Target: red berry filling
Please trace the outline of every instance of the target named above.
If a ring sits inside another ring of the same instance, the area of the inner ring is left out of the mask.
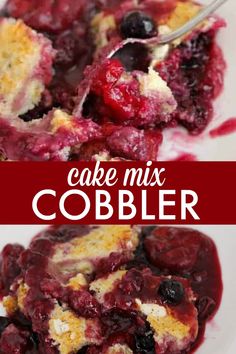
[[[75,20],[79,19],[85,7],[85,1],[61,0],[54,1],[52,0],[46,1],[48,0],[8,0],[7,6],[7,10],[10,16],[18,18],[22,18],[28,25],[34,28],[42,31],[57,32],[64,30],[71,26]]]
[[[157,229],[152,234],[152,235],[146,238],[144,243],[148,256],[152,262],[158,267],[164,268],[168,269],[172,271],[187,271],[193,267],[196,262],[197,256],[199,252],[200,246],[198,232],[193,230],[192,231],[188,230],[185,232],[176,228],[163,228]]]
[[[5,246],[3,250],[2,249],[1,270],[1,275],[2,273],[1,282],[3,287],[7,290],[9,290],[10,286],[15,278],[20,274],[20,268],[18,264],[18,260],[24,249],[21,245],[16,244],[10,245],[10,244],[6,246]]]
[[[139,130],[135,128],[131,127],[125,127],[119,129],[115,132],[107,139],[107,143],[110,150],[115,156],[119,156],[127,159],[144,161],[151,160],[156,160],[158,155],[159,146],[161,145],[162,141],[162,134],[157,131],[149,131]]]
[[[0,341],[0,350],[2,353],[23,354],[27,352],[27,349],[31,349],[29,347],[30,332],[19,329],[12,324],[10,324],[3,332]]]
[[[97,112],[99,121],[107,118],[114,121],[119,124],[139,127],[168,120],[168,112],[163,111],[162,99],[156,89],[149,92],[151,93],[143,93],[141,87],[141,81],[144,77],[149,81],[148,75],[134,70],[132,74],[126,72],[124,68],[118,59],[112,59],[104,62],[95,73],[91,87],[91,93],[98,96],[98,100],[97,105],[95,96],[95,107],[92,108]],[[174,105],[174,98],[172,103],[170,98],[167,96],[166,100],[165,105],[170,104]],[[167,95],[166,92],[162,95]]]
[[[221,50],[215,42],[215,32],[211,31],[206,33],[196,34],[193,38],[182,44],[170,54],[168,58],[157,66],[157,69],[164,80],[166,80],[174,95],[178,103],[178,108],[173,114],[173,118],[186,127],[191,133],[198,134],[207,126],[213,115],[213,100],[222,92],[224,77],[224,73],[226,65]]]
[[[144,245],[146,252],[148,258],[153,265],[171,273],[184,275],[191,274],[192,284],[193,289],[202,297],[204,298],[204,304],[208,307],[209,303],[209,299],[206,301],[208,297],[217,303],[219,300],[219,296],[218,289],[211,282],[219,273],[220,266],[216,256],[217,251],[215,245],[209,238],[195,230],[180,228],[162,227],[156,229],[149,235],[145,238]],[[203,294],[202,290],[209,286],[207,298]]]

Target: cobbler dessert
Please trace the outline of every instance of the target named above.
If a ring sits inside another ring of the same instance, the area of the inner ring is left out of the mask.
[[[213,317],[220,304],[222,292],[221,272],[216,247],[210,238],[195,230],[186,228],[164,227],[112,226],[66,226],[52,227],[42,232],[33,239],[27,249],[17,244],[9,244],[4,247],[1,256],[1,297],[8,317],[0,317],[0,353],[5,354],[17,353],[68,354],[181,354],[193,352],[201,343],[207,321]]]
[[[216,41],[216,36],[220,28],[225,26],[225,22],[217,16],[210,17],[185,36],[165,45],[144,45],[150,38],[169,33],[179,28],[198,13],[201,9],[201,5],[191,0],[109,0],[58,0],[54,1],[34,0],[8,0],[1,12],[0,25],[0,152],[2,160],[66,161],[71,160],[158,160],[158,153],[163,140],[163,130],[182,125],[190,134],[201,134],[213,117],[213,101],[221,92],[224,80],[225,62],[222,52]],[[122,41],[131,38],[143,39],[144,44],[129,44],[121,46]]]

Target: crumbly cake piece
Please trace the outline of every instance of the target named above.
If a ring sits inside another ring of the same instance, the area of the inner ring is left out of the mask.
[[[174,352],[180,352],[190,345],[195,341],[198,334],[198,328],[197,311],[195,307],[191,303],[191,299],[188,305],[188,309],[185,314],[188,319],[187,321],[181,320],[178,319],[178,311],[173,310],[170,306],[162,306],[150,303],[143,304],[140,300],[136,300],[136,302],[140,311],[147,316],[147,320],[154,332],[154,339],[160,349],[164,352],[170,350]]]
[[[58,108],[52,110],[41,118],[28,123],[24,122],[19,118],[15,117],[11,119],[4,119],[0,117],[0,122],[5,129],[0,129],[1,147],[1,152],[11,160],[40,160],[44,161],[51,160],[68,161],[72,148],[73,148],[95,137],[99,137],[100,131],[96,123],[89,119],[85,120],[79,119],[73,115],[69,114],[65,111]]]
[[[106,226],[100,226],[90,231],[86,235],[73,238],[71,241],[55,246],[54,250],[54,254],[52,258],[52,263],[59,265],[63,272],[74,271],[80,272],[88,274],[92,273],[100,260],[108,258],[112,254],[121,254],[126,255],[127,259],[131,259],[138,244],[138,234],[135,228],[128,226],[112,226],[108,225]]]
[[[76,316],[76,314],[69,310],[65,309],[58,305],[56,305],[50,316],[49,325],[49,334],[50,338],[57,347],[61,354],[68,354],[76,352],[86,345],[97,344],[97,345],[101,343],[101,331],[98,320],[94,319],[87,319],[80,317]]]
[[[55,52],[49,39],[33,30],[29,27],[21,20],[17,20],[10,18],[0,18],[0,94],[1,98],[0,103],[0,116],[7,118],[13,117],[21,115],[34,108],[40,102],[41,96],[46,87],[50,83],[53,73],[52,64],[55,56]]]
[[[16,290],[11,292],[11,294],[4,297],[3,298],[3,305],[8,315],[11,315],[15,313],[13,312],[20,311],[25,314],[25,306],[24,302],[26,298],[28,292],[30,288],[29,287],[24,281],[23,279],[19,279],[16,283],[11,286],[12,290],[13,288]]]

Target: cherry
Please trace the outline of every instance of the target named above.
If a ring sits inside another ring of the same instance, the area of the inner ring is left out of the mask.
[[[184,273],[191,270],[197,262],[199,252],[201,248],[201,244],[204,239],[203,235],[197,231],[184,228],[159,227],[154,229],[151,234],[146,237],[144,241],[144,245],[148,258],[151,262],[155,266],[167,269],[172,272],[176,273],[177,272]]]

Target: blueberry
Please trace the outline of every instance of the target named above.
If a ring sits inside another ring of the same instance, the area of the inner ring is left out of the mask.
[[[161,282],[161,283],[158,290],[158,293],[161,297],[163,301],[167,303],[172,305],[176,305],[180,304],[184,296],[184,290],[183,286],[180,282],[172,280],[165,280]]]
[[[150,38],[156,35],[157,35],[157,27],[155,23],[151,17],[144,13],[140,11],[135,11],[127,14],[123,19],[120,26],[120,31],[123,38],[139,38],[143,39]]]
[[[135,334],[135,353],[144,354],[155,354],[155,342],[153,336],[153,334],[151,330],[149,330],[149,331],[144,334],[145,335]]]
[[[0,316],[0,336],[2,333],[9,324],[11,323],[9,319],[5,317]]]

